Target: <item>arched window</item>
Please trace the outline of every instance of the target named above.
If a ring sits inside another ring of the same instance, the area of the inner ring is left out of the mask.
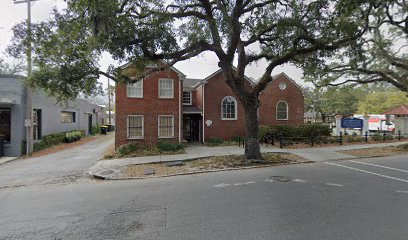
[[[237,118],[237,102],[235,98],[231,96],[228,96],[224,97],[221,103],[221,119],[224,120],[236,120]]]
[[[276,119],[279,120],[288,120],[288,105],[285,101],[281,101],[277,103],[276,112]]]

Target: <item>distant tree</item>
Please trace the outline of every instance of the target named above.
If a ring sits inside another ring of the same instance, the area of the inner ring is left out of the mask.
[[[19,61],[15,61],[13,64],[7,63],[6,64],[5,60],[0,58],[0,74],[19,74],[25,71],[25,67],[23,63]]]
[[[322,116],[322,121],[326,122],[327,118],[336,116],[338,114],[345,116],[350,116],[356,113],[359,105],[359,101],[364,98],[368,91],[366,88],[357,87],[353,86],[344,86],[340,87],[335,87],[313,88],[306,88],[305,99],[306,109],[309,111],[314,110]]]
[[[365,113],[370,114],[381,114],[386,111],[392,108],[402,104],[408,104],[408,98],[406,92],[398,91],[380,91],[378,92],[371,93],[367,95],[359,102],[358,107],[358,113],[365,114]]]
[[[141,73],[148,62],[163,59],[170,65],[199,55],[205,52],[212,52],[217,56],[219,65],[229,86],[245,109],[246,129],[245,156],[249,159],[261,159],[259,143],[257,138],[258,128],[257,110],[259,106],[258,96],[272,80],[272,71],[278,66],[290,62],[301,65],[312,53],[316,59],[332,55],[333,51],[353,43],[365,33],[368,27],[367,18],[379,0],[317,0],[313,1],[273,0],[238,0],[234,1],[216,0],[113,0],[109,1],[97,0],[67,0],[67,10],[62,13],[55,13],[52,21],[39,24],[33,27],[35,55],[34,62],[37,68],[31,79],[34,85],[49,88],[51,93],[60,94],[72,97],[81,92],[89,93],[97,90],[95,83],[100,75],[107,75],[119,82],[135,82],[150,72]],[[134,80],[123,75],[120,70],[107,73],[100,70],[97,62],[103,51],[109,52],[115,59],[133,63],[139,70],[140,75]],[[253,88],[247,86],[245,78],[246,67],[261,60],[266,61],[267,65],[260,79]],[[10,51],[18,55],[23,46],[24,28],[21,24],[14,28],[16,37]],[[151,71],[157,71],[169,66],[162,66]]]

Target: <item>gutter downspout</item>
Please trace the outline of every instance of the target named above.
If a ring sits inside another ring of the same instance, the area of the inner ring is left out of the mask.
[[[182,143],[182,119],[182,102],[183,86],[183,82],[185,78],[185,76],[179,75],[179,80],[180,78],[179,85],[179,132],[179,143]]]
[[[202,126],[202,142],[205,143],[205,87],[206,81],[204,81],[202,85],[202,105],[203,103],[202,110],[202,119],[203,117]]]

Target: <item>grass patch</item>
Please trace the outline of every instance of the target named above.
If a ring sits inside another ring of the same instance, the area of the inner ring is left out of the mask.
[[[402,144],[404,145],[397,146],[381,147],[369,148],[352,150],[348,150],[338,151],[338,152],[358,157],[371,157],[388,156],[404,154],[408,154],[408,144]]]
[[[207,157],[188,161],[184,161],[185,164],[181,166],[176,166],[168,167],[166,163],[156,163],[132,165],[126,167],[124,173],[124,177],[146,177],[144,174],[145,169],[152,168],[156,171],[155,176],[162,176],[178,174],[195,173],[204,171],[219,170],[233,168],[256,167],[254,166],[264,167],[295,163],[307,162],[306,160],[296,155],[287,153],[263,153],[262,155],[264,159],[262,162],[254,162],[248,161],[241,155],[232,155],[212,157]]]

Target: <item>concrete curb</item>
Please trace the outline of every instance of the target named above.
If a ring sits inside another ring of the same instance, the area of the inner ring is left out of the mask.
[[[10,157],[9,159],[5,159],[5,160],[0,159],[0,165],[13,161],[20,159],[20,158],[17,157],[13,158],[15,157]],[[5,157],[7,158],[9,157]]]
[[[290,163],[286,163],[270,165],[250,166],[246,167],[230,168],[218,169],[193,171],[184,173],[171,174],[158,176],[134,177],[124,177],[118,178],[106,176],[101,175],[96,173],[92,173],[88,172],[88,174],[95,178],[103,180],[136,180],[154,178],[162,178],[175,176],[188,175],[207,173],[228,171],[241,170],[260,168],[276,167],[288,165],[306,164],[311,163],[315,163],[314,161],[306,160],[308,161]],[[141,165],[139,164],[134,164],[137,165]]]

